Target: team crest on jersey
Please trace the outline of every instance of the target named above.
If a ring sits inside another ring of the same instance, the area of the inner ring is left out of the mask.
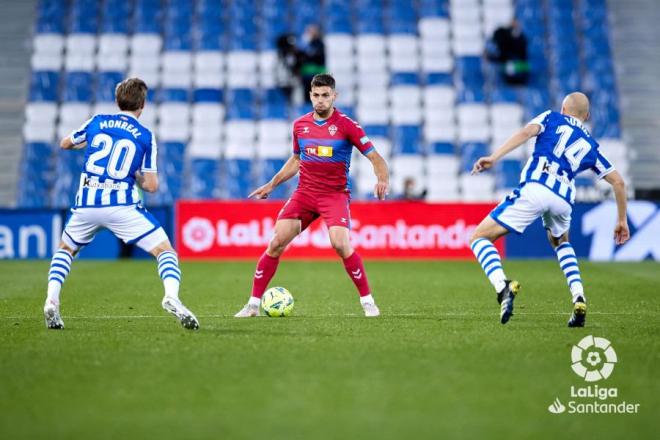
[[[338,129],[334,124],[328,127],[328,130],[331,136],[334,136],[336,133]]]

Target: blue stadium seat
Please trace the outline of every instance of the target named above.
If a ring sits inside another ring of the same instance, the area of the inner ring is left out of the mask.
[[[58,94],[60,76],[59,72],[49,71],[33,71],[31,75],[30,96],[30,101],[58,101]]]
[[[422,154],[423,150],[421,140],[421,127],[414,125],[406,125],[404,126],[394,126],[394,133],[393,148],[392,150],[394,154]]]
[[[453,79],[449,73],[441,72],[429,72],[425,74],[425,81],[424,81],[426,85],[444,85],[453,86]]]
[[[224,102],[224,95],[222,89],[214,89],[205,88],[194,90],[193,94],[193,98],[194,102],[205,102],[220,103]]]
[[[217,165],[217,161],[208,159],[196,159],[191,161],[191,172],[190,193],[192,198],[199,199],[208,199],[213,197],[213,192],[216,185]]]
[[[65,75],[64,92],[63,100],[67,101],[86,102],[91,101],[92,95],[92,74],[88,72],[70,72]]]
[[[430,145],[429,150],[432,154],[448,154],[455,155],[455,148],[453,144],[448,142],[435,142]]]
[[[496,188],[501,189],[516,188],[520,179],[520,174],[522,169],[520,160],[504,159],[497,164],[496,171]]]
[[[166,101],[179,102],[188,102],[190,97],[189,89],[171,88],[163,88],[158,91],[157,94],[156,100],[160,102]]]
[[[390,131],[389,126],[383,125],[367,125],[363,127],[366,134],[371,137],[388,137],[389,139]]]
[[[115,98],[115,89],[117,84],[123,80],[124,75],[120,72],[97,72],[97,83],[95,89],[95,100],[98,102],[114,102]]]
[[[252,161],[247,159],[227,159],[224,161],[225,173],[224,172],[225,177],[224,186],[228,193],[228,197],[232,199],[245,199],[253,189],[254,184],[252,177]]]
[[[486,144],[477,142],[471,142],[462,144],[460,149],[461,161],[461,168],[462,172],[471,172],[474,162],[480,157],[488,155],[488,148]]]
[[[419,80],[419,75],[415,72],[394,72],[391,76],[391,86],[400,85],[419,85],[420,81]]]

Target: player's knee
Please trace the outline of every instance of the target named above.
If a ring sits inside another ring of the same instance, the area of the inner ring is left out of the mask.
[[[345,241],[341,240],[337,240],[339,241],[332,241],[331,244],[336,253],[341,257],[344,258],[348,257],[352,253],[352,249],[349,243]]]
[[[75,256],[79,251],[79,249],[74,249],[69,246],[64,242],[61,242],[59,246],[60,251],[61,250],[65,250],[66,251],[73,256]]]

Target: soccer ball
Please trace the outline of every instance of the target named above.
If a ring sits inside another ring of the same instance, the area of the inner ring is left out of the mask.
[[[265,315],[272,317],[285,317],[291,315],[294,305],[294,301],[293,297],[289,291],[282,287],[272,287],[265,292],[261,300],[261,307]]]

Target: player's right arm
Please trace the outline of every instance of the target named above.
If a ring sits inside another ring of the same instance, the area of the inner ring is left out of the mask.
[[[530,139],[538,135],[541,131],[542,127],[535,123],[530,123],[516,132],[508,139],[493,153],[491,155],[479,158],[475,163],[472,170],[472,175],[477,174],[492,167],[497,161],[510,152],[521,146]]]
[[[94,118],[94,116],[88,120],[78,129],[74,131],[68,136],[61,139],[60,143],[60,147],[65,150],[76,149],[81,149],[87,147],[87,128]]]
[[[611,185],[613,189],[617,206],[617,220],[614,232],[615,243],[620,245],[626,242],[630,237],[630,233],[627,221],[627,198],[625,186],[625,183],[621,175],[614,169],[602,178]]]
[[[290,179],[298,173],[300,166],[300,154],[293,154],[269,182],[258,188],[249,195],[248,198],[264,199],[280,184]]]

